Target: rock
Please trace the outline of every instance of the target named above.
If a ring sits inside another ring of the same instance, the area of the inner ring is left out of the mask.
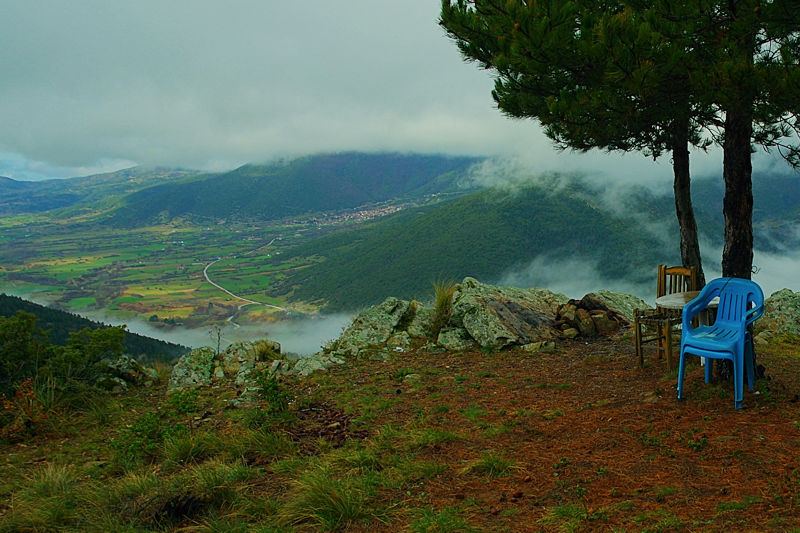
[[[423,377],[419,374],[415,373],[411,373],[404,376],[402,382],[406,384],[416,384],[420,382],[422,378]]]
[[[411,350],[411,337],[407,332],[403,331],[393,335],[388,339],[386,344],[387,348],[391,351],[400,352],[405,352]]]
[[[614,334],[619,330],[621,326],[620,322],[612,319],[604,312],[590,314],[595,327],[598,334],[604,336],[610,336]]]
[[[582,308],[578,308],[575,313],[575,321],[580,334],[585,337],[592,337],[596,335],[597,331],[591,316],[588,311]]]
[[[182,357],[174,366],[168,387],[169,392],[206,385],[221,380],[229,380],[234,382],[238,385],[246,387],[253,382],[255,373],[261,371],[267,371],[274,364],[274,360],[280,360],[280,343],[266,339],[251,342],[247,341],[233,343],[218,355],[211,347],[199,348]],[[282,371],[286,371],[285,367],[277,366]]]
[[[414,338],[426,337],[430,335],[433,322],[434,312],[433,308],[421,306],[421,304],[417,304],[416,312],[407,329],[408,335]]]
[[[100,388],[108,391],[114,394],[120,394],[126,392],[128,389],[128,383],[121,378],[115,376],[105,375],[96,380],[95,385]]]
[[[592,297],[604,303],[607,308],[616,311],[625,318],[627,322],[632,323],[635,309],[643,309],[651,307],[647,303],[635,296],[629,294],[617,293],[606,290],[602,290],[586,295]]]
[[[774,293],[765,300],[765,311],[761,318],[754,323],[754,329],[757,336],[763,332],[768,332],[773,337],[787,336],[794,337],[800,337],[800,292],[795,293],[788,289],[783,289]]]
[[[475,349],[477,346],[475,342],[465,328],[447,328],[441,330],[436,342],[438,346],[448,351],[465,351]]]
[[[603,291],[597,293],[589,293],[580,300],[571,300],[558,308],[554,325],[564,331],[575,328],[583,337],[593,337],[597,335],[613,335],[624,325],[628,324],[628,320],[623,313],[609,306],[605,301],[609,301],[625,306],[627,313],[627,307],[639,303],[647,305],[636,297]]]
[[[115,359],[108,361],[104,361],[104,365],[100,377],[97,381],[97,385],[112,391],[113,387],[100,384],[100,381],[110,378],[114,378],[114,384],[121,380],[127,390],[128,385],[134,385],[138,386],[152,384],[159,377],[158,372],[151,368],[146,367],[128,355],[122,355]]]
[[[530,343],[522,346],[522,350],[528,353],[534,354],[537,353],[551,353],[555,352],[555,343],[551,341],[538,341],[540,342]]]
[[[561,333],[564,337],[569,339],[573,339],[580,335],[580,331],[578,329],[574,328],[567,328]]]
[[[180,358],[173,368],[172,374],[168,386],[168,392],[172,392],[189,388],[193,388],[210,383],[214,366],[215,351],[209,347],[203,347],[192,351]]]
[[[340,338],[335,341],[329,351],[335,355],[356,357],[362,349],[378,346],[383,346],[393,334],[397,326],[402,322],[410,323],[413,319],[410,302],[390,297],[378,306],[374,306],[362,311],[345,331]]]
[[[467,277],[463,281],[453,297],[453,309],[450,325],[462,325],[476,343],[482,347],[495,350],[514,345],[523,345],[544,338],[553,337],[552,324],[557,306],[567,300],[565,296],[541,289],[522,289],[511,287],[499,287],[483,284],[472,278]]]
[[[267,372],[267,377],[271,378],[275,377],[276,378],[281,376],[287,374],[292,371],[292,366],[289,362],[284,360],[277,359],[273,360]]]
[[[318,353],[306,358],[300,359],[295,362],[292,372],[303,376],[307,376],[316,371],[325,370],[336,364],[340,364],[344,363],[344,360],[333,355],[322,352],[318,352]]]

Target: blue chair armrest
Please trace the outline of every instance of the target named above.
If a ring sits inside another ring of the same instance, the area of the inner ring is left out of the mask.
[[[745,327],[749,326],[753,322],[762,316],[764,312],[764,308],[763,304],[758,306],[757,306],[747,312],[747,317]]]
[[[712,287],[706,286],[695,299],[689,302],[684,308],[682,314],[682,326],[684,331],[690,331],[692,328],[691,324],[694,317],[706,309],[713,298],[718,296],[719,291]]]

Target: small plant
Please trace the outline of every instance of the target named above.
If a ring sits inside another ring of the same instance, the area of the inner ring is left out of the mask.
[[[708,444],[707,436],[703,435],[699,439],[695,440],[689,440],[686,445],[694,451],[698,452],[704,449]]]
[[[59,465],[49,465],[35,471],[26,479],[24,488],[17,492],[12,499],[14,505],[9,512],[0,516],[0,531],[56,531],[65,530],[74,525],[77,519],[76,509],[78,498],[77,482],[78,476],[72,467]]]
[[[117,459],[125,466],[143,460],[153,461],[159,454],[164,440],[186,430],[183,426],[168,425],[153,412],[148,412],[143,415],[133,424],[125,429],[118,437],[111,441],[111,445],[116,451],[118,455]]]
[[[222,447],[220,440],[214,435],[207,433],[191,433],[184,432],[165,439],[164,444],[164,454],[167,464],[182,465],[200,462],[215,455]]]
[[[482,473],[492,477],[497,477],[505,475],[514,467],[515,461],[491,450],[487,450],[482,453],[480,458],[469,463],[463,470],[466,473]]]
[[[168,396],[167,402],[178,414],[187,414],[195,412],[199,410],[198,399],[198,391],[194,389],[187,389],[185,390],[177,391]]]
[[[656,491],[655,496],[656,501],[660,503],[664,503],[669,497],[677,493],[679,491],[675,488],[670,486],[659,487]]]
[[[450,319],[452,312],[454,294],[458,287],[456,283],[452,281],[439,281],[433,283],[434,291],[434,310],[433,319],[431,325],[431,337],[436,338],[441,330],[446,326]]]
[[[267,402],[269,412],[274,413],[282,413],[287,411],[289,403],[292,399],[291,395],[278,380],[275,376],[268,376],[265,372],[256,376],[256,381],[259,396]]]
[[[2,408],[0,419],[0,438],[12,441],[22,441],[36,434],[41,428],[42,423],[47,419],[47,413],[35,392],[33,381],[30,377],[20,382],[12,397],[8,398],[4,395],[0,397]]]
[[[278,514],[278,520],[281,525],[288,526],[307,524],[329,530],[345,528],[349,523],[373,516],[369,508],[370,488],[362,478],[349,476],[338,478],[328,468],[315,468],[299,477],[294,483],[287,496],[287,501]]]
[[[429,507],[425,507],[414,512],[418,517],[411,525],[411,530],[415,533],[436,533],[465,532],[471,529],[467,521],[459,515],[459,509],[451,507],[446,507],[439,511]]]
[[[479,418],[483,417],[488,413],[483,409],[482,409],[476,405],[470,405],[468,408],[461,409],[461,413],[464,417],[473,422],[477,422]]]

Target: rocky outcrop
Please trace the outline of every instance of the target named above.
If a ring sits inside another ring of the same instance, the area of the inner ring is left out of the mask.
[[[492,350],[497,350],[511,346],[525,345],[542,339],[548,339],[554,336],[552,325],[558,305],[566,300],[565,296],[541,289],[523,289],[511,287],[501,287],[484,284],[472,278],[465,278],[453,296],[453,307],[449,327],[464,330],[475,346]],[[454,337],[453,333],[448,332],[448,339]]]
[[[396,333],[407,330],[416,313],[416,304],[390,297],[378,306],[371,307],[359,314],[339,338],[332,345],[327,352],[339,357],[356,357],[363,353],[383,349],[390,338]]]
[[[274,365],[273,361],[281,359],[281,348],[279,343],[269,340],[261,340],[252,342],[238,342],[231,345],[225,350],[218,354],[210,347],[199,348],[181,357],[175,365],[168,386],[168,393],[189,388],[194,388],[222,380],[232,381],[238,385],[247,387],[253,381],[256,372],[274,372],[286,371],[287,368]]]
[[[151,368],[146,367],[128,355],[122,355],[114,360],[104,361],[102,370],[99,376],[95,382],[96,386],[114,393],[121,393],[127,391],[130,386],[151,386],[158,380],[159,376],[157,371]]]
[[[761,318],[754,323],[754,327],[757,340],[764,341],[777,337],[800,337],[800,292],[793,292],[789,289],[783,289],[774,293],[765,300],[765,311]]]
[[[644,302],[633,296],[601,291],[601,293],[589,293],[580,300],[570,300],[566,304],[559,306],[556,316],[555,325],[564,337],[571,338],[579,336],[585,337],[606,336],[614,335],[621,327],[627,325],[632,319],[632,309],[630,320],[621,311],[609,304],[619,305],[626,308],[630,305],[646,307]]]
[[[588,295],[578,303],[592,303],[588,306],[576,305],[565,296],[545,289],[526,289],[488,285],[468,277],[454,287],[449,313],[443,315],[447,321],[437,321],[435,310],[418,302],[402,300],[392,297],[361,312],[339,338],[314,355],[293,362],[280,359],[280,345],[269,348],[263,343],[236,343],[217,356],[211,348],[201,348],[185,356],[176,364],[169,386],[169,390],[200,386],[221,379],[233,380],[247,390],[255,371],[266,371],[268,375],[295,374],[305,376],[357,357],[373,360],[388,360],[395,354],[420,349],[432,352],[503,349],[514,346],[522,347],[528,353],[543,353],[555,351],[553,339],[564,334],[558,317],[570,315],[577,319],[575,326],[576,334],[612,334],[627,322],[627,317],[635,307],[644,307],[645,303],[635,297],[603,291]]]
[[[432,339],[435,310],[419,303],[389,298],[379,305],[368,309],[359,314],[348,329],[324,351],[312,357],[313,362],[305,362],[298,367],[305,373],[310,366],[324,366],[349,357],[366,356],[375,359],[386,359],[394,353],[409,351],[414,345],[456,351],[480,348],[495,350],[510,346],[525,345],[555,336],[552,325],[558,305],[568,301],[565,296],[542,289],[525,289],[487,285],[466,277],[454,292],[449,319]]]

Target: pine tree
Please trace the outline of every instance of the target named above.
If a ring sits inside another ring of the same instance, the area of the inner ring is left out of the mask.
[[[723,147],[725,239],[722,262],[723,275],[750,278],[752,266],[752,143],[778,151],[795,167],[800,161],[797,139],[800,98],[800,10],[797,0],[653,1],[443,0],[440,22],[457,44],[465,58],[497,73],[493,97],[501,110],[512,117],[535,117],[559,146],[583,151],[595,148],[642,152],[655,158],[669,151],[673,159],[676,210],[681,230],[681,254],[684,265],[701,265],[691,204],[688,145],[706,149],[713,141]]]

